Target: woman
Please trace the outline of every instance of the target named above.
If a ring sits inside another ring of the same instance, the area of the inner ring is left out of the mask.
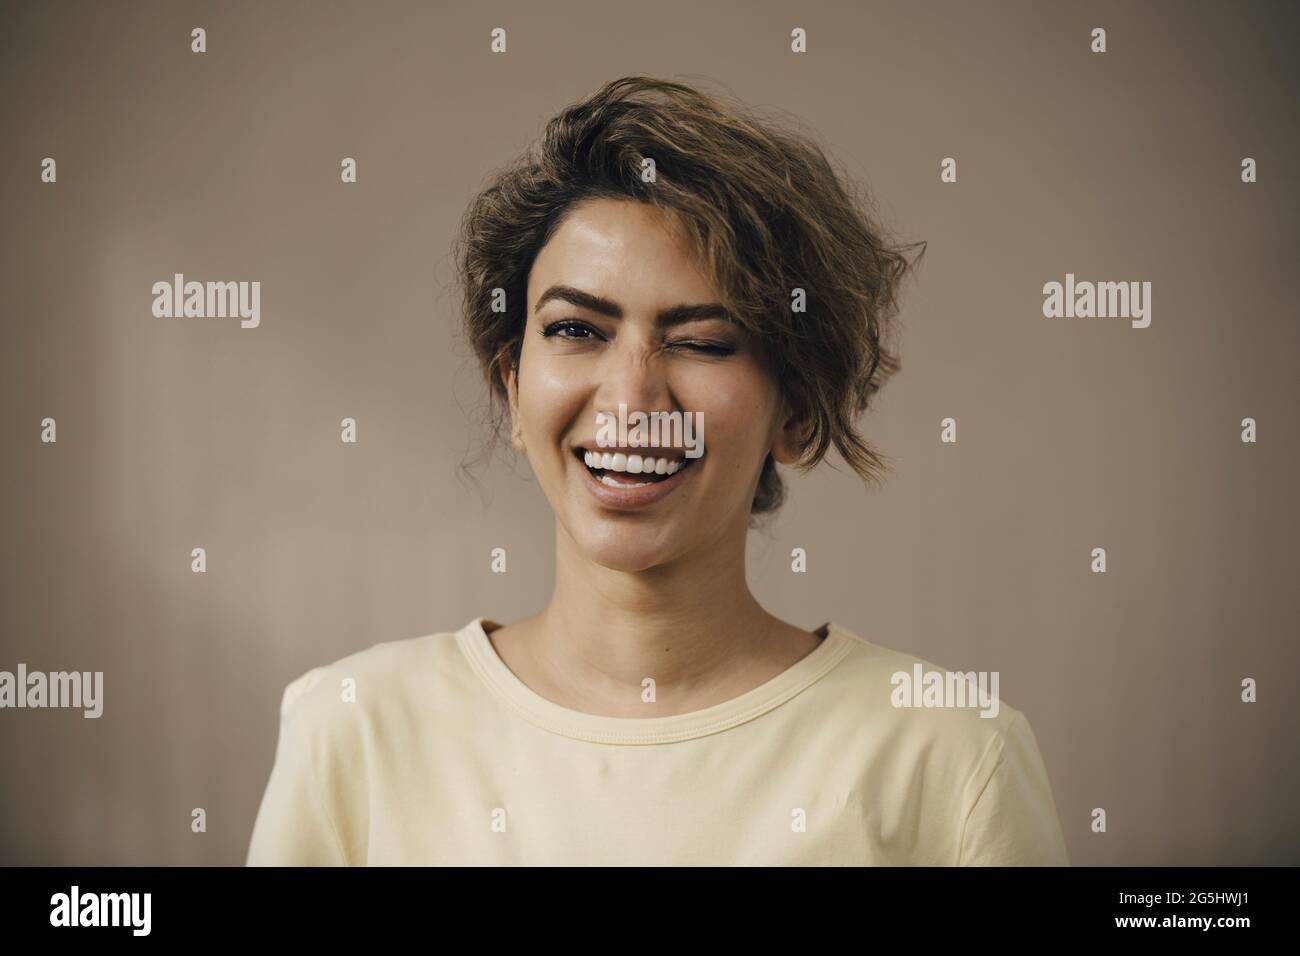
[[[458,253],[469,339],[556,518],[555,590],[547,607],[508,626],[480,616],[457,631],[385,643],[304,674],[285,688],[277,756],[249,846],[249,864],[1065,864],[1060,826],[1033,731],[1014,708],[899,707],[898,678],[925,662],[870,643],[832,622],[810,633],[767,612],[746,586],[747,528],[783,499],[778,464],[812,468],[832,445],[863,478],[876,480],[883,462],[855,431],[853,419],[898,364],[888,345],[897,288],[910,263],[855,206],[818,149],[679,84],[628,76],[551,120],[539,150],[500,174],[464,217]],[[643,419],[655,414],[664,428],[647,437]]]

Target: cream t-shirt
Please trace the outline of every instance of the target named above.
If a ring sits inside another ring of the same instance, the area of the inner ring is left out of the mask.
[[[1023,714],[1001,702],[996,717],[982,717],[978,708],[896,708],[894,673],[939,670],[912,656],[872,644],[831,622],[819,647],[762,686],[720,704],[685,714],[644,718],[591,715],[552,703],[519,680],[495,652],[480,616],[456,631],[381,644],[303,674],[284,689],[275,760],[251,836],[246,865],[1068,865],[1067,855],[1046,771],[1033,732]]]

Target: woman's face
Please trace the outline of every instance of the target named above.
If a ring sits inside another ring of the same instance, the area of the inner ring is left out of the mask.
[[[743,541],[760,470],[770,450],[782,463],[793,461],[784,403],[755,346],[741,328],[720,315],[665,325],[662,315],[680,307],[719,305],[711,284],[702,276],[667,215],[642,202],[601,198],[575,206],[533,263],[527,286],[527,321],[517,381],[506,373],[511,405],[513,445],[525,454],[563,529],[588,559],[616,570],[641,571],[739,535]],[[637,412],[677,412],[683,426],[689,416],[697,427],[692,441],[704,454],[691,459],[684,433],[660,434],[657,448],[601,446],[600,411],[616,420],[622,403],[626,418]],[[622,453],[689,462],[675,475],[608,471],[603,483],[584,462],[584,453]]]

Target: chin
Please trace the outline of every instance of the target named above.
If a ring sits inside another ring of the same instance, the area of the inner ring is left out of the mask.
[[[594,563],[611,570],[626,572],[641,572],[669,562],[680,553],[680,549],[671,547],[660,534],[639,532],[635,530],[613,528],[605,533],[580,535],[576,539],[583,554]]]

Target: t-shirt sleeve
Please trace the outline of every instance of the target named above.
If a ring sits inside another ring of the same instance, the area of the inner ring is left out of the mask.
[[[287,686],[282,697],[278,739],[273,766],[254,825],[246,861],[246,866],[334,866],[347,864],[337,828],[318,784],[317,749],[310,745],[311,737],[303,723],[306,717],[298,701],[309,675],[305,675]]]
[[[1068,857],[1047,773],[1032,729],[1023,714],[1018,714],[1002,733],[1000,752],[967,815],[961,838],[958,864],[970,866],[1069,866]]]

